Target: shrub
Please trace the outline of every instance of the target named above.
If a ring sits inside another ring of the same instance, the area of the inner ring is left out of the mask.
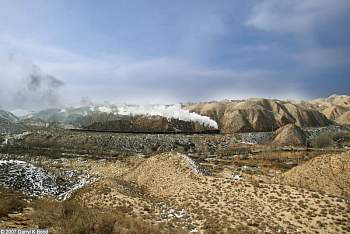
[[[342,132],[335,133],[333,137],[333,138],[335,142],[339,142],[350,141],[350,132],[348,131],[340,131]]]
[[[334,143],[333,138],[333,134],[329,133],[321,133],[321,134],[313,139],[312,138],[311,145],[312,147],[317,148],[324,148],[332,146]]]
[[[9,214],[15,212],[20,212],[26,207],[26,203],[23,200],[23,195],[22,197],[19,193],[15,193],[9,190],[1,189],[0,194],[0,218],[3,217],[7,217],[8,215]]]
[[[92,209],[84,208],[76,202],[72,201],[65,201],[61,203],[60,202],[45,200],[39,200],[34,203],[35,214],[34,212],[34,221],[38,226],[40,228],[52,228],[53,232],[62,233],[73,234],[78,233],[85,234],[100,233],[102,234],[113,233],[116,219],[113,215],[109,215],[105,213]]]
[[[179,234],[179,230],[160,230],[159,226],[151,225],[136,218],[131,217],[117,210],[102,210],[83,207],[77,201],[65,201],[61,202],[45,200],[37,200],[33,206],[35,211],[33,216],[34,223],[40,228],[49,228],[51,233],[80,234],[101,234],[124,233],[166,233],[174,231]]]
[[[9,216],[7,215],[14,212],[18,212],[22,211],[25,206],[25,202],[16,198],[10,198],[5,200],[1,199],[0,202],[0,217],[4,217]]]

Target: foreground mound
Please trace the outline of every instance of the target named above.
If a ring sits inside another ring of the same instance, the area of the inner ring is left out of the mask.
[[[341,196],[350,197],[350,154],[348,151],[347,153],[332,155],[324,155],[314,158],[302,165],[296,167],[285,173],[281,177],[281,181],[290,185],[307,188],[313,190],[318,190],[326,192],[330,194]]]
[[[289,124],[279,129],[275,132],[276,136],[272,142],[273,145],[280,146],[302,146],[306,144],[307,137],[303,130],[299,127],[294,124]]]
[[[158,196],[165,197],[177,194],[181,191],[193,189],[196,187],[196,182],[204,172],[192,159],[183,154],[166,153],[149,158],[142,163],[130,173],[125,176],[125,179],[129,181],[135,182],[140,186],[147,188],[151,194]]]

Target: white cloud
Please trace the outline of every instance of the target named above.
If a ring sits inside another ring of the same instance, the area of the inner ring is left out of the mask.
[[[12,57],[5,58],[0,58],[0,101],[1,99],[0,106],[7,108],[31,108],[35,109],[48,107],[54,105],[58,105],[59,103],[58,91],[63,84],[63,82],[53,76],[42,71],[40,67],[28,61],[19,59]]]
[[[308,33],[323,23],[332,21],[342,15],[347,15],[350,8],[350,1],[346,0],[267,0],[263,0],[254,6],[252,14],[246,22],[247,25],[252,26],[265,31],[298,34]]]
[[[0,42],[5,42],[0,45],[0,65],[2,74],[0,81],[4,90],[12,90],[12,95],[7,96],[13,99],[13,95],[20,85],[22,77],[28,75],[28,69],[23,69],[13,61],[27,61],[23,64],[37,64],[45,73],[53,75],[65,83],[61,90],[61,101],[70,104],[78,103],[82,97],[88,97],[95,101],[101,102],[107,100],[112,102],[123,103],[131,102],[144,104],[151,103],[173,103],[187,101],[195,101],[225,98],[254,96],[254,92],[261,96],[281,95],[281,91],[271,92],[271,86],[264,87],[268,82],[274,82],[273,77],[279,76],[270,71],[249,69],[245,70],[216,69],[197,66],[190,61],[174,58],[165,57],[150,59],[137,59],[114,55],[102,55],[96,58],[85,56],[60,48],[48,45],[43,45],[37,42],[30,40],[19,39],[13,36],[0,34]],[[13,54],[14,60],[9,64],[10,56],[3,56],[7,54]],[[10,100],[6,103],[16,104]],[[282,91],[284,87],[279,87]],[[4,106],[4,98],[2,101]]]
[[[253,8],[252,13],[245,23],[247,25],[266,32],[277,33],[289,35],[293,35],[293,43],[297,44],[295,51],[290,54],[290,59],[294,59],[303,65],[309,66],[311,68],[327,68],[341,66],[348,64],[350,59],[349,54],[349,47],[345,45],[329,44],[326,46],[321,42],[333,37],[342,37],[344,34],[344,25],[339,24],[343,18],[347,18],[350,10],[350,0],[305,0],[301,1],[297,0],[264,0],[257,3]],[[287,46],[291,46],[290,41]]]
[[[0,33],[0,51],[4,54],[8,53],[15,54],[22,57],[29,57],[35,60],[40,59],[47,61],[64,61],[69,62],[79,60],[83,58],[76,54],[64,49],[36,42],[36,41],[25,38],[19,38],[10,34],[6,33]]]

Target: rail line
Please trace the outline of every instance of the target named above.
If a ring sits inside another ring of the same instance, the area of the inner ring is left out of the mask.
[[[162,134],[181,134],[186,135],[205,134],[211,135],[216,134],[220,134],[220,131],[218,130],[214,130],[194,131],[142,131],[122,130],[108,130],[90,129],[85,129],[73,128],[68,130],[78,132],[95,132],[114,133],[120,133],[139,134],[155,134],[153,135]]]

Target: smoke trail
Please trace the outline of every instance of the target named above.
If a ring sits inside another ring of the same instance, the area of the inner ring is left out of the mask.
[[[101,106],[96,109],[101,112],[112,113],[122,115],[137,115],[160,116],[168,118],[173,118],[181,120],[186,121],[196,122],[205,125],[203,126],[211,127],[217,129],[218,125],[215,121],[206,116],[198,115],[200,114],[190,112],[187,110],[182,109],[180,103],[175,105],[142,105],[144,106],[138,105],[125,105],[116,107],[106,106]]]
[[[15,99],[15,104],[21,106],[21,108],[26,107],[35,107],[40,106],[51,107],[59,105],[59,96],[57,91],[63,84],[63,82],[59,80],[54,76],[43,73],[39,67],[33,64],[31,69],[30,69],[28,74],[24,77],[22,85],[19,88]]]
[[[59,88],[65,84],[54,76],[44,73],[38,66],[30,62],[11,58],[3,60],[0,60],[0,71],[2,75],[0,77],[0,96],[2,105],[8,109],[39,109],[53,107],[59,105],[60,101],[59,94]]]

